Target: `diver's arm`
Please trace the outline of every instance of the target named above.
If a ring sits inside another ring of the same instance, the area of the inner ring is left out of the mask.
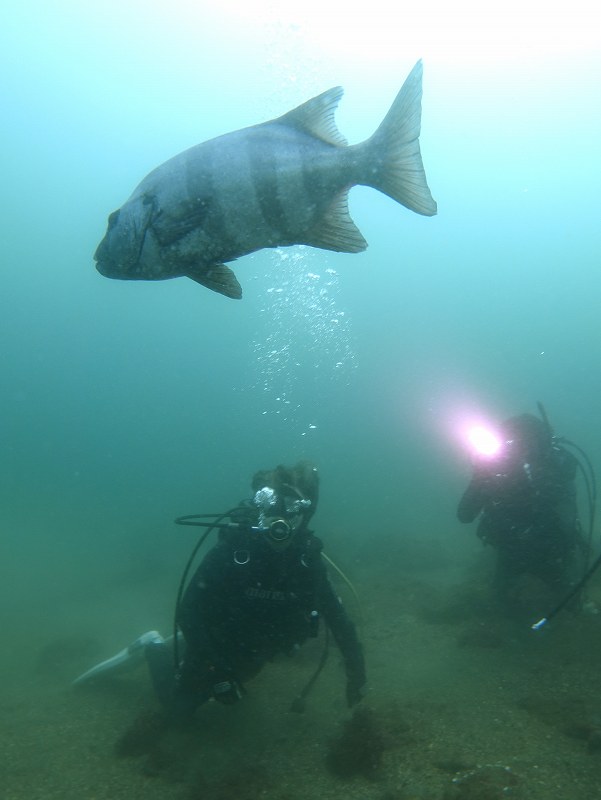
[[[177,612],[177,622],[184,636],[187,645],[186,660],[193,661],[199,668],[202,662],[213,666],[224,667],[215,646],[207,624],[211,620],[215,623],[215,616],[220,614],[224,602],[221,589],[226,583],[224,553],[218,544],[205,557],[187,587]]]
[[[554,451],[555,456],[555,460],[558,465],[563,480],[566,484],[575,482],[578,471],[578,461],[573,454],[561,447],[557,447]]]
[[[226,573],[227,553],[218,544],[204,559],[184,593],[178,612],[178,622],[186,641],[186,650],[179,677],[177,691],[184,699],[190,695],[199,694],[206,700],[211,697],[227,705],[237,702],[242,695],[240,685],[236,675],[216,646],[208,622],[214,629],[226,615],[228,598],[224,589],[228,584]]]
[[[366,681],[365,665],[363,649],[358,639],[355,626],[347,614],[328,579],[324,565],[318,593],[318,599],[319,609],[323,615],[326,623],[331,631],[344,659],[347,679],[347,700],[350,707],[361,699],[361,693]]]
[[[478,474],[473,477],[463,495],[458,505],[457,512],[458,519],[463,523],[470,523],[474,521],[485,505],[486,497],[486,478],[482,475]]]

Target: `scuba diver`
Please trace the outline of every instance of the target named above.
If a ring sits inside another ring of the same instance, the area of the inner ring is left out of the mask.
[[[524,577],[539,579],[550,599],[556,601],[568,593],[583,569],[588,547],[582,534],[577,505],[576,478],[579,460],[555,438],[540,404],[543,419],[528,413],[509,418],[501,425],[498,446],[477,457],[472,478],[458,505],[457,516],[462,523],[470,523],[479,518],[477,536],[497,551],[494,587],[498,598],[507,609],[520,610],[520,593]]]
[[[291,655],[309,638],[317,636],[320,619],[332,634],[342,654],[346,671],[346,700],[350,708],[361,699],[366,680],[363,652],[354,627],[329,581],[321,543],[308,526],[318,503],[319,479],[317,469],[306,461],[291,467],[282,466],[257,472],[252,479],[253,499],[222,515],[195,515],[178,518],[178,523],[204,526],[209,529],[195,549],[184,573],[176,606],[174,638],[165,641],[156,631],[149,631],[116,656],[89,670],[76,680],[77,684],[145,654],[154,688],[164,710],[166,720],[180,725],[188,722],[200,705],[211,699],[231,705],[243,697],[245,683],[257,675],[266,663],[280,653]],[[219,540],[203,560],[186,587],[186,574],[201,544],[212,529],[219,529]],[[306,693],[325,661],[324,655],[316,673],[291,708],[301,711]],[[197,522],[201,516],[216,518],[211,522]],[[183,641],[182,658],[178,652]]]

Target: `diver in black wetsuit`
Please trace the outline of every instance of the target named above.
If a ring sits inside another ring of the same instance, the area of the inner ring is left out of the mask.
[[[574,578],[574,567],[584,548],[578,516],[575,482],[578,463],[574,456],[555,441],[547,424],[530,413],[508,419],[502,426],[502,444],[498,453],[476,464],[473,477],[459,503],[457,512],[460,522],[470,523],[479,516],[478,537],[495,548],[497,555],[494,585],[499,599],[505,603],[514,601],[513,594],[522,576],[529,575],[539,579],[556,599],[566,592]]]
[[[331,586],[321,554],[322,543],[307,527],[317,505],[319,480],[317,470],[308,463],[302,462],[291,468],[279,466],[273,470],[257,472],[252,481],[254,497],[251,503],[243,504],[236,519],[248,521],[220,534],[220,540],[204,559],[187,587],[177,612],[177,622],[185,640],[185,652],[178,675],[174,677],[172,649],[159,641],[149,644],[146,653],[156,691],[169,715],[179,722],[189,719],[198,706],[212,698],[227,704],[235,703],[242,695],[244,684],[261,670],[265,663],[279,653],[292,654],[308,637],[316,636],[320,618],[331,632],[342,654],[346,669],[346,696],[349,707],[360,701],[366,680],[363,654],[355,629]]]

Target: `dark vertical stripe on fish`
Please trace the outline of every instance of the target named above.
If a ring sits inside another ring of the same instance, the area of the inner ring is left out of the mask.
[[[212,198],[207,232],[215,246],[210,254],[210,260],[220,261],[225,253],[230,252],[239,246],[239,242],[234,233],[233,226],[228,224],[228,219],[232,216],[228,197],[224,199],[221,187],[223,180],[223,168],[219,152],[213,149],[207,156],[207,168],[203,179],[205,183],[207,196]]]
[[[314,225],[321,218],[332,199],[335,193],[335,184],[333,180],[336,176],[333,168],[335,164],[334,157],[336,149],[331,147],[331,153],[327,153],[327,158],[322,152],[319,161],[320,168],[316,168],[317,161],[314,152],[304,151],[300,160],[303,190],[306,200],[306,206],[303,213],[311,218],[307,220],[307,225]]]
[[[285,209],[280,198],[281,184],[277,166],[277,160],[272,153],[265,149],[261,141],[250,140],[248,151],[250,170],[258,204],[267,230],[273,235],[272,245],[286,244],[289,239],[291,233]]]

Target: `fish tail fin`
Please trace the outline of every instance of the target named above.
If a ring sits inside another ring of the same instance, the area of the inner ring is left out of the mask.
[[[437,214],[437,205],[429,190],[422,161],[419,143],[421,124],[422,64],[421,60],[416,63],[403,85],[385,118],[373,136],[363,144],[368,148],[367,159],[371,175],[365,183],[377,189],[411,210],[422,215],[431,216]]]

